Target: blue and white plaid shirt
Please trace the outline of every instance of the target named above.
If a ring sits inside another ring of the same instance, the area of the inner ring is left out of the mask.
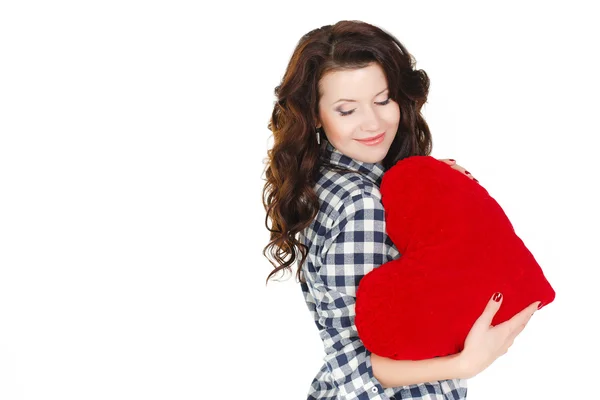
[[[324,159],[333,165],[362,172],[336,172],[326,165],[322,165],[316,182],[316,192],[319,198],[320,209],[313,223],[299,234],[299,239],[310,249],[307,258],[302,266],[302,273],[306,281],[300,285],[307,305],[318,329],[325,351],[324,362],[311,384],[307,396],[308,400],[369,399],[373,400],[404,399],[456,400],[467,399],[467,379],[453,379],[385,389],[373,375],[370,354],[358,336],[355,324],[355,294],[361,278],[373,269],[401,255],[386,233],[384,210],[379,189],[384,170],[382,163],[365,163],[346,156],[327,142]]]

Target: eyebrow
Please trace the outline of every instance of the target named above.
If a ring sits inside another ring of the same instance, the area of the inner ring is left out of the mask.
[[[350,99],[345,99],[341,98],[331,104],[332,105],[336,104],[336,103],[344,101],[351,102],[356,102],[356,100]],[[389,89],[387,88],[385,88],[385,89],[381,91],[374,96],[375,97],[379,95]]]

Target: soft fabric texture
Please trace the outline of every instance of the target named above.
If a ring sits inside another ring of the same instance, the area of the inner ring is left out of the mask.
[[[306,281],[300,285],[316,333],[322,341],[323,355],[321,367],[315,373],[304,398],[316,400],[364,399],[375,400],[409,399],[446,400],[467,400],[468,379],[457,378],[385,388],[374,375],[371,362],[371,354],[360,340],[354,323],[356,290],[361,279],[369,272],[387,262],[396,259],[400,254],[386,232],[383,205],[381,201],[380,185],[385,169],[382,163],[369,163],[349,158],[325,140],[315,187],[320,206],[317,214],[309,226],[300,232],[298,239],[308,250],[301,272]]]
[[[384,174],[380,187],[388,235],[400,253],[400,257],[375,268],[361,279],[356,293],[355,322],[359,336],[367,349],[376,354],[393,359],[418,360],[453,354],[462,351],[466,336],[494,293],[501,292],[503,296],[502,304],[492,322],[492,326],[504,322],[535,301],[541,301],[544,307],[554,300],[555,293],[536,260],[516,233],[511,223],[500,206],[480,184],[445,163],[430,156],[412,156],[398,162]]]

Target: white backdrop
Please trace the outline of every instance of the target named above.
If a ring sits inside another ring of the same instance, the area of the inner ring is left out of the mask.
[[[0,6],[0,400],[69,399],[303,399],[325,353],[294,277],[264,285],[272,266],[261,253],[269,238],[261,201],[266,153],[273,141],[267,126],[279,83],[296,42],[309,30],[344,19],[358,19],[380,26],[399,38],[431,78],[430,97],[423,111],[434,138],[433,157],[452,158],[469,170],[503,207],[519,235],[534,254],[557,293],[556,301],[535,315],[508,353],[469,382],[469,400],[600,398],[596,388],[600,306],[597,296],[599,227],[598,92],[597,19],[588,1],[534,2],[319,2],[280,3],[233,2],[200,5],[196,1],[2,2]]]

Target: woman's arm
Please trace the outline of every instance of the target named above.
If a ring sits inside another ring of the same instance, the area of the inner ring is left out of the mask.
[[[359,336],[355,324],[355,296],[360,281],[367,273],[393,259],[392,243],[386,235],[384,208],[380,201],[362,187],[343,199],[341,204],[335,207],[329,217],[334,222],[324,235],[316,281],[319,287],[314,292],[318,320],[321,326],[320,335],[326,351],[324,360],[331,375],[333,384],[338,387],[340,398],[362,398],[367,393],[370,400],[381,400],[386,397],[382,394],[384,388],[408,385],[462,377],[460,363],[452,356],[415,361],[395,360],[377,356],[366,349]]]
[[[415,361],[407,360],[396,360],[384,357],[371,353],[371,360],[372,370],[374,375],[384,388],[402,386],[449,379],[462,378],[467,378],[463,371],[464,368],[459,358],[459,354],[455,354],[447,356]]]

